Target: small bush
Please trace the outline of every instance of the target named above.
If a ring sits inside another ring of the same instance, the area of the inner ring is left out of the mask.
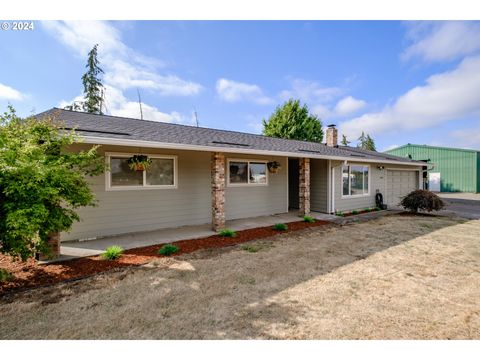
[[[336,216],[344,217],[344,213],[341,211],[337,212],[336,211]]]
[[[354,210],[350,212],[352,213],[350,214],[355,215],[359,213],[357,210]]]
[[[374,210],[376,211],[380,211],[383,210],[379,207],[375,207]]]
[[[313,217],[309,216],[304,216],[303,218],[304,222],[310,223],[314,223],[315,221],[315,219]]]
[[[176,246],[171,244],[164,244],[158,251],[158,252],[160,255],[169,256],[179,251],[180,250],[179,247]]]
[[[223,237],[235,237],[237,235],[235,230],[230,229],[222,229],[218,234]]]
[[[8,282],[13,280],[14,278],[13,274],[8,271],[4,269],[0,269],[0,282]]]
[[[426,190],[414,190],[403,198],[400,203],[401,206],[413,213],[416,213],[420,210],[430,212],[435,210],[436,211],[443,209],[445,206],[444,202],[434,193],[430,191]]]
[[[365,207],[364,212],[369,212],[374,210],[370,208],[366,208]]]
[[[274,230],[280,231],[284,231],[288,229],[288,226],[287,225],[282,223],[277,223],[279,224],[275,224],[273,228],[274,228]]]
[[[124,250],[122,247],[114,245],[107,248],[106,249],[104,253],[102,255],[103,258],[107,260],[115,260],[119,258],[122,254]]]

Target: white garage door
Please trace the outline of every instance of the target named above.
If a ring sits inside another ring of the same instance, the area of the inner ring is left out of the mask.
[[[387,191],[386,202],[389,207],[396,207],[399,203],[402,197],[403,197],[412,191],[418,189],[418,171],[405,171],[387,170]]]

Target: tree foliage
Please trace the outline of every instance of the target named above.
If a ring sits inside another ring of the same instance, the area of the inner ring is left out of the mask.
[[[348,141],[345,135],[342,135],[341,145],[342,144],[344,146],[348,146],[351,142],[352,141]]]
[[[369,134],[365,134],[363,130],[362,133],[360,137],[358,138],[358,142],[357,147],[358,147],[364,150],[376,151],[376,147],[375,143],[373,139]]]
[[[97,153],[97,147],[78,152],[65,152],[66,148],[78,140],[74,132],[63,130],[60,124],[51,119],[19,118],[11,106],[9,110],[0,116],[0,252],[19,257],[24,260],[37,252],[47,252],[46,240],[49,233],[69,230],[74,222],[80,220],[75,210],[80,206],[95,205],[95,199],[86,179],[86,175],[97,175],[104,171],[104,161]]]
[[[103,104],[103,96],[104,88],[99,75],[104,71],[99,67],[100,63],[98,59],[98,43],[89,51],[86,66],[87,70],[86,73],[81,77],[84,89],[84,101],[74,101],[72,105],[66,106],[65,109],[77,111],[83,111],[96,114],[103,114],[102,110]]]
[[[292,139],[316,142],[322,142],[323,136],[322,124],[319,118],[315,115],[309,113],[309,109],[305,103],[302,107],[299,100],[290,99],[280,106],[278,106],[268,120],[263,119],[263,134],[267,136],[277,137],[287,139]]]

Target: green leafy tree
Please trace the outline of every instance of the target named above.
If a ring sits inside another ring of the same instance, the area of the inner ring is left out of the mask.
[[[97,153],[97,147],[93,147],[88,150],[77,152],[68,152],[66,148],[79,140],[73,131],[62,130],[62,125],[51,119],[19,118],[10,105],[9,110],[0,116],[0,252],[24,260],[38,252],[48,252],[47,238],[50,233],[69,230],[74,222],[80,219],[75,210],[82,206],[95,205],[94,195],[89,187],[86,176],[99,174],[104,171],[104,161]]]
[[[341,145],[342,144],[344,146],[348,146],[351,142],[347,140],[347,139],[345,135],[342,135]]]
[[[99,77],[103,71],[99,65],[100,63],[97,58],[98,52],[98,44],[96,44],[88,54],[88,58],[86,67],[88,71],[82,76],[82,80],[84,88],[85,101],[83,105],[83,110],[89,113],[102,114],[103,90],[103,85]]]
[[[292,139],[316,142],[322,142],[323,136],[322,124],[319,118],[315,115],[309,113],[309,109],[305,103],[302,107],[299,100],[290,99],[282,105],[277,107],[268,120],[263,119],[263,134],[267,136],[277,137],[287,139]]]

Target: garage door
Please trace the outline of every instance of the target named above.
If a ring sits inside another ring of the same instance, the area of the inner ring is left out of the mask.
[[[386,202],[389,207],[397,206],[402,198],[410,192],[418,188],[418,171],[405,171],[387,170],[387,191]]]

